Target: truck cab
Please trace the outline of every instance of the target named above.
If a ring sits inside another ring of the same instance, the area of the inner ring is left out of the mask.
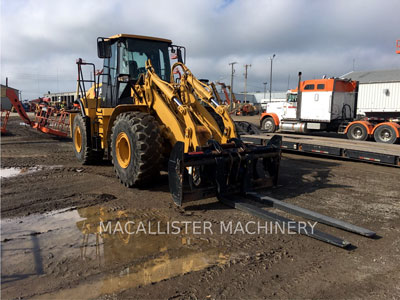
[[[279,120],[286,119],[295,119],[296,117],[297,101],[297,90],[288,90],[285,101],[268,102],[265,106],[265,111],[268,112],[273,112],[277,114],[279,118]]]
[[[319,79],[300,81],[299,87],[293,90],[289,90],[287,94],[287,100],[283,102],[269,103],[265,112],[261,118],[261,128],[269,132],[277,130],[292,132],[306,132],[310,130],[325,130],[329,129],[337,130],[339,125],[344,122],[352,120],[355,116],[356,110],[356,106],[357,82],[345,79],[333,78]]]

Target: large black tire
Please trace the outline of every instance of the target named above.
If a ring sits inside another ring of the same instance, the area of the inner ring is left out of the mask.
[[[111,149],[112,161],[117,176],[122,184],[128,187],[144,185],[154,180],[159,174],[161,166],[162,148],[162,139],[160,133],[159,126],[156,120],[151,115],[141,112],[128,112],[126,113],[121,113],[116,119],[113,126],[111,136]]]
[[[354,123],[356,124],[351,125],[347,132],[347,138],[351,140],[354,140],[363,141],[367,140],[368,136],[367,128],[362,124],[358,123]]]
[[[273,118],[271,117],[266,117],[262,120],[261,125],[261,130],[265,132],[272,133],[276,131],[276,126]]]
[[[388,125],[380,125],[374,132],[374,138],[376,142],[382,143],[393,144],[397,142],[397,139],[396,130],[392,127]]]
[[[85,165],[90,164],[94,164],[98,163],[102,160],[104,155],[104,151],[94,151],[90,146],[90,135],[87,124],[85,120],[82,116],[78,114],[74,119],[73,124],[72,133],[73,143],[73,147],[75,155],[80,162]]]

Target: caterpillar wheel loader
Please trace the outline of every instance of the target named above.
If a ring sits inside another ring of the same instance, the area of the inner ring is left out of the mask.
[[[80,108],[70,115],[71,132],[75,156],[84,164],[96,164],[105,157],[112,160],[115,172],[121,183],[128,187],[137,186],[151,183],[164,167],[168,171],[169,185],[175,204],[180,205],[185,202],[209,197],[244,193],[259,187],[271,186],[277,183],[281,151],[281,137],[275,136],[266,146],[242,143],[236,131],[235,124],[229,115],[226,107],[220,103],[213,93],[212,87],[196,78],[185,65],[186,48],[172,44],[170,40],[166,39],[124,34],[119,34],[110,37],[97,39],[98,57],[103,60],[103,69],[97,72],[94,64],[85,62],[81,59],[77,59],[78,73],[77,93],[81,96],[75,103]],[[93,80],[83,79],[88,69],[96,75]]]

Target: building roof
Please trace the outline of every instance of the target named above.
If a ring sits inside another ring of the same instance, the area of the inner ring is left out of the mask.
[[[349,78],[353,80],[360,81],[358,82],[362,84],[365,83],[375,83],[396,82],[400,82],[400,69],[395,69],[397,70],[389,70],[367,71],[353,71],[348,73],[341,76],[341,78]]]
[[[11,89],[18,92],[20,90],[11,87],[9,86],[5,86],[7,85],[0,84],[2,92],[4,89],[4,92],[6,88]]]

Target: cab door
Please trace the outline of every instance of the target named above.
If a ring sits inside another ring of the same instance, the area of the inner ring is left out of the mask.
[[[102,96],[101,107],[115,107],[117,104],[117,66],[118,58],[117,43],[111,45],[111,58],[105,58],[104,60],[102,80],[102,93],[101,98]]]

